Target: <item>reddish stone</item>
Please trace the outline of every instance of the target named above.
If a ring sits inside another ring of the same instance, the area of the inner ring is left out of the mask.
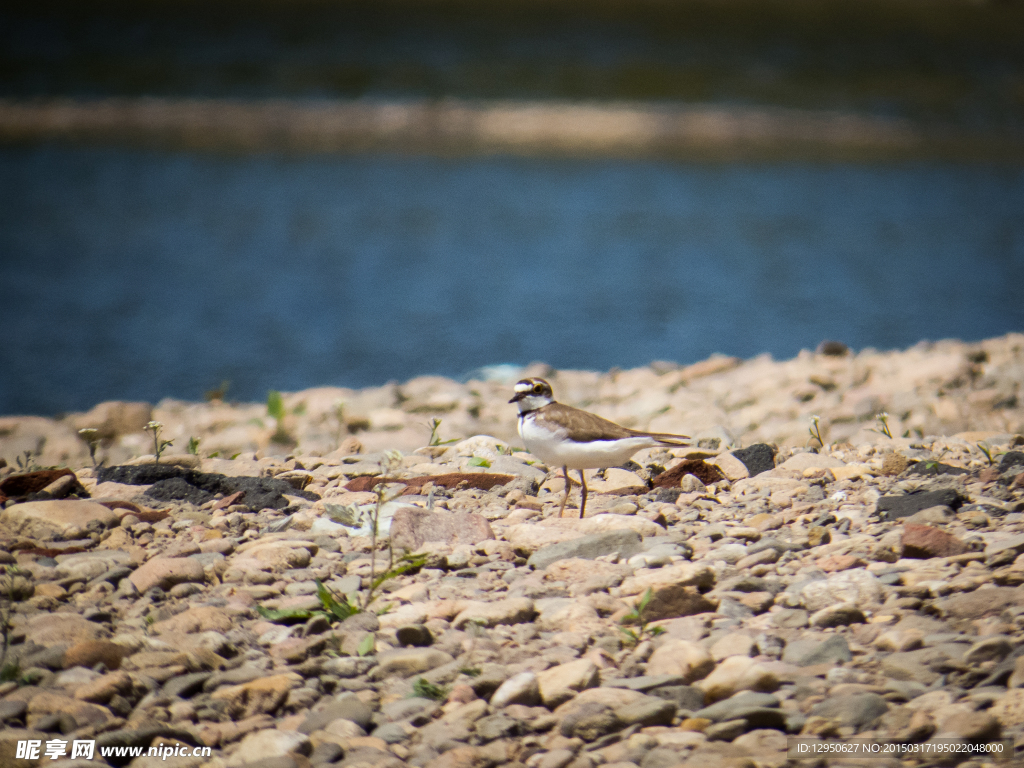
[[[662,473],[653,478],[652,482],[653,488],[677,488],[685,475],[690,474],[694,475],[706,485],[714,483],[724,479],[722,472],[716,467],[698,459],[688,459],[673,468]]]
[[[936,557],[947,557],[961,554],[970,551],[969,547],[956,537],[946,532],[928,525],[910,524],[903,525],[902,543],[903,547],[902,556],[906,558],[926,559]]]
[[[983,483],[989,483],[994,482],[999,479],[1000,473],[998,467],[988,467],[979,473],[978,480]]]
[[[494,487],[506,484],[516,479],[514,475],[490,473],[449,473],[439,475],[405,478],[370,477],[366,476],[355,478],[345,486],[346,490],[357,492],[371,491],[379,484],[401,483],[407,486],[405,493],[417,493],[425,485],[429,483],[451,489],[466,483],[461,487],[472,488],[487,491]]]
[[[77,482],[77,478],[70,469],[47,469],[9,476],[0,481],[0,494],[8,498],[17,498],[41,491],[60,477],[69,475],[75,478],[75,486],[71,492],[87,495],[83,487]]]
[[[862,567],[866,564],[864,560],[853,555],[845,554],[847,555],[833,555],[821,558],[816,561],[816,565],[824,571],[831,573],[838,572],[858,567]]]

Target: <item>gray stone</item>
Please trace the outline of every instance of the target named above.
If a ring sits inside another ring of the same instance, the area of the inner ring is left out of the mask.
[[[519,730],[519,721],[501,714],[496,714],[476,720],[475,727],[475,732],[482,741],[487,742],[516,735]]]
[[[381,739],[389,744],[394,744],[402,742],[409,738],[409,733],[407,730],[407,726],[400,722],[393,722],[391,723],[386,723],[373,730],[372,736]]]
[[[844,663],[852,660],[852,654],[845,638],[841,635],[835,635],[817,644],[800,654],[797,643],[787,646],[783,655],[783,660],[795,663],[799,666],[808,666],[827,663]],[[790,652],[792,648],[796,658],[790,658]]]
[[[674,702],[680,710],[694,711],[704,707],[704,692],[698,687],[682,685],[658,687],[649,691],[649,695],[665,699]]]
[[[823,717],[840,721],[844,725],[860,729],[871,724],[888,710],[888,704],[883,697],[874,693],[867,692],[848,695],[836,696],[831,696],[811,709],[810,715]]]
[[[692,716],[698,718],[705,718],[716,722],[736,719],[741,716],[739,713],[747,710],[754,709],[774,708],[779,706],[780,700],[773,694],[753,692],[744,692],[695,711]]]
[[[775,626],[782,628],[793,628],[798,629],[808,627],[808,614],[807,610],[790,608],[784,609],[770,615],[772,622]]]
[[[744,733],[748,728],[746,720],[741,719],[737,719],[714,724],[705,729],[704,733],[709,741],[720,741],[731,742]]]
[[[309,714],[299,727],[299,732],[309,734],[321,729],[329,723],[339,719],[344,719],[356,723],[365,730],[372,724],[372,712],[361,700],[351,693],[345,693]]]
[[[602,687],[623,688],[640,692],[647,692],[653,689],[665,686],[678,686],[684,684],[684,678],[679,675],[663,674],[665,675],[642,676],[631,678],[620,678],[607,680],[602,683]]]
[[[602,556],[615,553],[621,558],[628,558],[642,551],[641,538],[639,534],[629,529],[618,529],[590,535],[542,547],[531,555],[527,563],[536,570],[543,570],[556,561],[570,558],[593,559]]]
[[[591,742],[605,735],[622,729],[623,725],[612,709],[605,705],[597,702],[586,702],[570,712],[561,722],[560,731],[562,735],[568,738],[576,737],[586,742]]]
[[[671,725],[675,716],[677,708],[674,702],[658,697],[648,696],[636,702],[615,709],[614,714],[625,726],[640,725],[644,727],[659,725]]]
[[[184,698],[188,698],[198,692],[203,688],[204,684],[213,674],[209,672],[195,672],[197,673],[184,674],[170,678],[163,686],[163,691],[166,695]]]
[[[439,709],[439,705],[436,701],[421,697],[414,697],[390,702],[382,707],[381,712],[388,720],[394,722],[407,720],[411,721],[416,720],[413,725],[423,725],[430,721],[435,712]]]
[[[308,759],[311,765],[320,765],[335,762],[343,757],[344,751],[341,746],[333,742],[325,741],[317,745],[310,754]]]

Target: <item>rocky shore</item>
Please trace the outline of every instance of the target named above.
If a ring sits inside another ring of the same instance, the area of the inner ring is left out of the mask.
[[[977,343],[924,343],[903,352],[849,351],[834,343],[787,361],[717,357],[686,367],[667,363],[608,373],[552,371],[539,364],[465,383],[426,377],[361,391],[324,388],[284,394],[279,404],[189,403],[105,403],[82,415],[0,418],[0,596],[5,649],[0,686],[0,766],[177,768],[460,767],[613,768],[953,765],[1010,765],[1024,761],[1024,338],[1014,334]],[[559,399],[638,428],[691,434],[692,447],[643,451],[624,467],[589,473],[587,519],[555,518],[563,489],[559,473],[518,448],[509,379],[544,374]],[[787,737],[866,738],[919,747],[913,756],[790,758]],[[96,740],[93,757],[18,758],[17,742]],[[184,755],[101,755],[100,749],[184,744]],[[969,750],[996,739],[1005,739],[1011,762],[997,762]],[[962,751],[936,758],[924,746],[958,744]],[[154,441],[173,440],[156,462]]]
[[[0,100],[0,144],[52,141],[91,144],[125,144],[172,149],[247,152],[409,152],[448,155],[500,154],[521,156],[596,157],[662,157],[706,161],[813,159],[868,161],[937,158],[1020,163],[1020,137],[1010,132],[969,131],[957,126],[926,126],[907,121],[825,110],[720,107],[712,105],[671,106],[641,102],[501,101],[454,99],[395,101],[349,100],[332,101],[158,98],[81,100],[65,99]]]

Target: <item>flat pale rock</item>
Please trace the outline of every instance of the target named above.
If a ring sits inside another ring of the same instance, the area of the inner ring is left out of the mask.
[[[202,605],[191,608],[164,621],[155,623],[152,627],[153,634],[176,633],[188,634],[207,631],[226,632],[232,628],[234,623],[230,615],[223,609],[207,605]]]
[[[648,588],[655,590],[671,586],[685,586],[706,589],[712,587],[715,581],[714,571],[708,565],[685,562],[670,566],[656,569],[646,569],[639,571],[634,576],[624,580],[620,588],[621,595],[642,595]]]
[[[64,644],[72,645],[79,642],[106,638],[110,634],[101,624],[89,621],[79,614],[73,613],[48,613],[34,616],[25,623],[26,637],[37,644],[46,647]]]
[[[297,673],[284,673],[258,679],[237,685],[220,688],[211,695],[213,699],[226,701],[227,714],[236,720],[263,714],[273,714],[284,704],[289,691],[302,684],[302,679]]]
[[[31,727],[45,716],[57,713],[66,713],[72,716],[79,728],[91,725],[102,725],[113,717],[112,713],[105,707],[87,702],[49,691],[41,691],[33,696],[28,705],[26,720],[27,725]]]
[[[599,681],[598,668],[590,659],[579,659],[577,660],[556,666],[538,673],[537,677],[540,694],[544,705],[552,709],[574,697],[577,692],[597,686]]]
[[[507,527],[504,535],[506,539],[516,550],[534,553],[544,547],[566,541],[579,538],[584,535],[582,531],[543,525],[534,523],[523,523]]]
[[[865,569],[851,569],[834,574],[823,580],[812,581],[802,588],[801,597],[806,608],[812,612],[840,603],[853,603],[859,606],[881,602],[883,593],[882,583],[872,574]]]
[[[539,685],[536,674],[531,671],[526,671],[512,677],[503,682],[493,694],[489,703],[492,709],[496,710],[512,704],[519,704],[527,706],[532,706],[541,703]]]
[[[709,651],[698,643],[684,640],[673,639],[665,642],[654,651],[647,663],[646,672],[647,676],[662,675],[679,675],[686,685],[705,677],[715,668],[715,663]]]
[[[710,674],[697,684],[704,691],[708,702],[713,702],[728,698],[739,691],[772,692],[781,685],[777,677],[769,668],[747,655],[736,655],[722,660]]]
[[[610,554],[618,554],[621,560],[630,557],[642,551],[642,541],[640,533],[628,528],[621,528],[577,537],[570,540],[546,546],[534,551],[527,564],[538,570],[546,569],[558,561],[572,559],[592,560],[598,557]]]
[[[0,512],[0,527],[23,536],[48,541],[58,536],[66,541],[82,538],[86,533],[90,523],[99,524],[104,528],[112,528],[120,523],[116,513],[104,506],[95,502],[84,500],[61,499],[59,500],[35,501],[15,504]]]
[[[106,704],[116,695],[126,695],[131,692],[133,685],[133,679],[127,672],[115,671],[101,676],[77,688],[74,694],[74,698],[96,704]]]
[[[461,629],[471,623],[478,623],[490,627],[523,623],[531,621],[536,614],[533,600],[526,598],[509,598],[502,600],[488,603],[475,601],[463,609],[454,619],[453,624],[454,629]]]
[[[1020,588],[1000,587],[987,587],[968,593],[957,594],[935,601],[935,605],[941,610],[941,614],[964,619],[977,619],[1000,613],[1007,607],[1022,604],[1024,600],[1024,589]]]
[[[588,478],[588,492],[596,494],[619,495],[646,494],[647,488],[645,481],[633,472],[616,467],[604,470],[604,479],[596,478]]]
[[[808,452],[802,452],[794,455],[778,466],[779,468],[793,471],[802,472],[806,469],[815,468],[827,469],[838,468],[846,466],[844,462],[838,459],[826,455]]]
[[[423,673],[440,666],[450,663],[455,659],[449,654],[434,648],[409,648],[387,651],[378,655],[378,666],[371,671],[371,678],[375,680],[382,680],[389,677],[400,677],[404,678]]]
[[[716,467],[729,480],[733,482],[746,478],[750,476],[747,466],[738,458],[731,453],[724,453],[707,460],[707,463]]]
[[[593,534],[602,532],[627,529],[634,531],[643,537],[665,535],[665,529],[653,522],[645,518],[634,515],[606,514],[601,514],[589,517],[577,522],[579,531],[584,534]]]
[[[251,733],[245,736],[236,749],[227,760],[226,765],[232,768],[268,758],[283,756],[295,752],[302,754],[307,754],[312,751],[312,744],[308,736],[297,731],[289,730],[268,729]]]
[[[486,518],[478,514],[462,512],[431,512],[412,506],[396,510],[392,519],[390,533],[392,545],[396,548],[414,552],[427,542],[442,542],[446,544],[472,544],[496,538]]]
[[[202,563],[192,558],[156,558],[148,561],[133,572],[129,578],[132,583],[141,594],[154,587],[159,587],[165,591],[180,583],[201,583],[205,581],[205,573]]]

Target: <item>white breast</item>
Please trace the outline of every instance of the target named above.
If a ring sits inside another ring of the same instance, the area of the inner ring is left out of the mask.
[[[592,469],[618,466],[627,462],[638,450],[659,444],[654,438],[643,437],[585,442],[570,441],[565,430],[552,431],[536,424],[530,413],[519,418],[519,433],[528,451],[552,467],[566,466],[570,469]]]

